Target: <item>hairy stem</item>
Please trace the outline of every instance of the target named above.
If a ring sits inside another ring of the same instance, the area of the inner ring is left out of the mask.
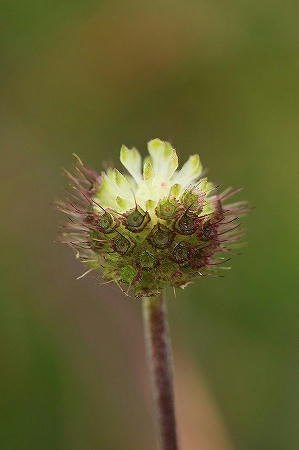
[[[174,396],[173,391],[172,368],[171,349],[167,321],[166,300],[165,293],[163,295],[143,299],[143,306],[144,328],[147,351],[148,361],[151,375],[152,387],[158,425],[161,450],[178,450],[178,446],[176,434],[176,425],[174,407]]]

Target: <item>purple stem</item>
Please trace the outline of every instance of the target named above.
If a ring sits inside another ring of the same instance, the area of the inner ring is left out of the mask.
[[[166,299],[165,294],[155,297],[143,298],[143,307],[144,329],[148,360],[151,375],[152,387],[158,425],[161,450],[179,450],[176,433],[176,424],[174,406],[174,399],[172,369],[171,349],[167,321]]]

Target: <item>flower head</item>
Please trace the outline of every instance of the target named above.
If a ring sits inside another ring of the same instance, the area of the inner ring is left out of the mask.
[[[109,282],[114,282],[126,293],[131,293],[137,297],[158,295],[165,286],[184,287],[197,277],[214,274],[219,264],[225,261],[224,253],[230,254],[232,245],[242,237],[238,229],[238,217],[246,211],[246,202],[224,205],[224,202],[236,192],[230,188],[221,194],[217,194],[217,188],[202,175],[202,166],[198,155],[192,155],[179,171],[177,153],[169,143],[155,139],[148,143],[149,156],[145,158],[142,169],[142,160],[139,151],[122,146],[120,153],[120,160],[128,173],[124,175],[116,169],[109,169],[100,175],[86,168],[78,157],[74,175],[66,172],[72,183],[73,192],[72,199],[66,202],[59,202],[59,208],[68,215],[70,220],[63,234],[63,241],[76,249],[78,257],[89,266],[88,272],[94,270]]]

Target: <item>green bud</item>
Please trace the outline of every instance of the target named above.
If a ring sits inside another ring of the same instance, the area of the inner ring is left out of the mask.
[[[114,221],[113,216],[107,211],[101,215],[98,220],[98,226],[103,233],[107,233],[112,231],[114,223]]]
[[[157,265],[158,261],[156,258],[146,251],[145,251],[141,253],[139,257],[139,264],[142,269],[149,270],[153,268]]]
[[[149,216],[148,212],[144,212],[141,208],[137,208],[127,214],[126,217],[126,225],[129,230],[133,232],[137,232],[142,231],[147,224],[150,220],[150,216]]]
[[[178,221],[178,231],[183,234],[187,234],[186,235],[194,233],[198,227],[198,217],[187,213],[184,213]]]
[[[136,269],[132,266],[125,266],[120,269],[120,281],[130,284],[132,283],[137,274],[137,273]]]
[[[171,199],[160,200],[156,209],[156,213],[159,218],[166,220],[173,219],[175,218],[178,211],[178,205],[176,201],[177,200]]]
[[[198,195],[197,195],[191,191],[186,191],[182,196],[182,202],[185,207],[191,209],[189,210],[194,210],[198,209]]]
[[[131,246],[130,241],[123,236],[121,234],[120,236],[113,240],[113,247],[116,252],[122,255],[126,254],[130,248]]]
[[[181,243],[177,244],[172,253],[173,259],[178,263],[182,263],[187,261],[189,257],[189,246],[188,244],[184,242],[179,242]]]
[[[159,224],[153,229],[150,239],[151,244],[155,247],[159,249],[163,249],[169,247],[171,244],[173,240],[173,232],[167,228]]]

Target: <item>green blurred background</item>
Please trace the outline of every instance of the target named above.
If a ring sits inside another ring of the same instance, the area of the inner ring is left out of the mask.
[[[298,415],[298,360],[295,356],[296,319],[298,221],[299,56],[298,3],[291,1],[155,1],[151,2],[78,0],[42,1],[0,0],[1,69],[0,76],[2,230],[1,235],[0,399],[0,450],[149,450],[155,448],[150,392],[144,357],[140,302],[124,298],[116,288],[100,287],[94,277],[74,280],[84,270],[68,249],[53,243],[63,219],[54,212],[53,199],[63,196],[67,181],[61,175],[63,167],[71,167],[74,151],[91,167],[101,171],[103,160],[117,163],[121,144],[135,145],[145,154],[147,141],[155,137],[170,140],[177,150],[182,161],[191,153],[199,152],[210,179],[225,186],[231,184],[246,187],[238,199],[247,198],[255,208],[246,221],[248,244],[242,255],[233,259],[232,270],[222,279],[203,279],[168,301],[174,353],[179,431],[183,450],[269,450],[294,450],[299,448]]]

